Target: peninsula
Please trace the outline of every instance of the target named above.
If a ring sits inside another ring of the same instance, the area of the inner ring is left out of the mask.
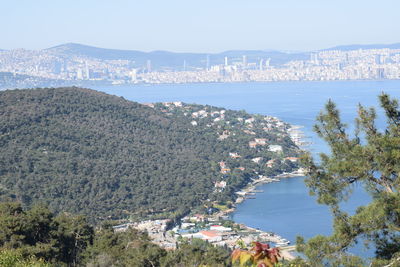
[[[118,232],[127,230],[131,227],[147,231],[154,242],[167,249],[174,249],[180,238],[200,238],[216,244],[236,248],[241,241],[247,243],[256,240],[274,243],[279,246],[288,245],[288,241],[273,233],[268,233],[233,223],[227,215],[237,203],[255,194],[254,187],[259,183],[276,181],[280,177],[298,171],[301,140],[300,130],[274,117],[231,110],[205,105],[188,104],[180,102],[154,103],[140,104],[92,90],[72,87],[20,90],[11,90],[0,92],[0,163],[0,200],[5,201],[17,201],[28,207],[38,203],[46,203],[54,213],[67,212],[86,215],[90,222],[97,224],[110,219],[116,223],[114,230]]]

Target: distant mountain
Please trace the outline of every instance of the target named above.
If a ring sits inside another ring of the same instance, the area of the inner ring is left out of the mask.
[[[270,64],[274,66],[278,66],[294,60],[305,60],[309,59],[312,52],[295,52],[291,53],[274,50],[231,50],[218,53],[184,53],[164,51],[158,51],[146,52],[134,50],[129,50],[109,49],[96,47],[74,43],[68,43],[46,49],[44,50],[63,56],[72,56],[76,55],[104,60],[128,60],[134,62],[132,67],[139,68],[141,67],[146,68],[150,62],[152,70],[164,70],[168,69],[179,70],[183,68],[184,62],[188,70],[193,69],[206,67],[207,63],[210,65],[224,64],[226,56],[229,63],[243,61],[243,56],[246,56],[247,62],[257,64],[262,60],[270,59]],[[383,48],[400,49],[400,42],[393,44],[349,45],[338,46],[326,49],[319,50],[319,51],[340,50],[345,51],[363,49],[378,49]]]
[[[400,49],[400,43],[395,43],[393,44],[373,44],[361,45],[357,44],[351,45],[343,45],[330,48],[321,50],[322,51],[335,50],[348,51],[362,49],[381,49],[385,48],[394,49]]]
[[[135,61],[135,65],[139,65],[146,66],[149,59],[151,62],[152,68],[158,68],[170,66],[175,68],[178,66],[183,66],[184,59],[189,64],[194,64],[195,66],[204,65],[206,60],[206,54],[186,53],[178,53],[163,51],[144,52],[133,50],[129,50],[107,49],[73,43],[69,43],[49,48],[45,50],[58,54],[69,56],[77,55],[95,58],[103,60],[126,60]]]
[[[245,55],[248,62],[254,62],[258,63],[261,59],[271,59],[271,64],[278,65],[283,64],[291,60],[303,60],[309,58],[309,53],[291,53],[269,50],[265,51],[261,50],[237,50],[227,51],[220,53],[182,53],[163,51],[159,51],[145,52],[133,50],[129,50],[107,49],[73,43],[67,43],[44,50],[60,55],[69,56],[77,55],[95,58],[105,60],[118,60],[118,59],[135,61],[135,66],[146,66],[149,59],[153,68],[158,69],[171,67],[176,69],[182,67],[185,61],[188,68],[192,67],[197,68],[205,68],[208,59],[210,65],[223,64],[226,56],[230,62],[232,61],[242,61]]]

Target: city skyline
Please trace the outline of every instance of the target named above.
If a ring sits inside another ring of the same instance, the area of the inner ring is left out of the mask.
[[[19,87],[77,85],[84,86],[88,84],[110,84],[115,85],[148,83],[146,84],[175,83],[245,82],[304,81],[366,80],[400,79],[400,43],[387,47],[383,46],[367,47],[342,47],[342,49],[324,50],[313,52],[290,54],[279,52],[247,51],[240,51],[215,54],[174,53],[162,52],[146,53],[142,52],[104,49],[74,44],[67,44],[39,51],[18,49],[0,52],[0,78],[3,82],[3,87],[15,86]]]
[[[213,53],[229,50],[249,50],[312,51],[344,44],[358,44],[395,43],[400,41],[395,33],[400,31],[400,25],[396,10],[400,9],[400,3],[394,0],[372,1],[347,1],[341,0],[332,2],[313,0],[300,1],[286,0],[277,2],[256,0],[249,1],[229,0],[192,2],[175,0],[169,1],[129,1],[121,0],[112,2],[106,1],[51,1],[47,0],[33,1],[5,1],[1,4],[4,11],[0,18],[0,22],[7,26],[0,29],[2,39],[0,49],[10,49],[21,48],[38,50],[66,43],[83,43],[91,46],[144,51],[164,50],[176,52],[190,52]]]
[[[32,49],[25,47],[17,47],[5,49],[0,46],[0,51],[8,51],[21,49],[26,50],[39,51],[43,50],[52,49],[61,46],[75,45],[93,48],[112,50],[127,51],[133,51],[147,53],[162,52],[166,52],[180,54],[188,53],[191,54],[207,54],[211,55],[216,54],[221,54],[227,52],[237,52],[241,51],[246,52],[258,51],[267,52],[279,52],[291,54],[300,53],[309,53],[327,50],[343,50],[342,47],[349,47],[349,49],[352,50],[350,47],[368,47],[362,49],[368,49],[380,47],[376,49],[382,48],[386,48],[390,46],[400,46],[400,38],[399,41],[391,43],[366,43],[362,44],[356,43],[348,43],[338,44],[334,46],[328,47],[321,47],[314,49],[310,50],[290,49],[292,50],[278,49],[265,49],[261,48],[249,49],[227,49],[219,51],[208,52],[200,51],[188,51],[182,52],[170,50],[163,49],[151,50],[125,49],[118,47],[104,47],[87,44],[85,43],[69,42],[57,44],[47,47]]]

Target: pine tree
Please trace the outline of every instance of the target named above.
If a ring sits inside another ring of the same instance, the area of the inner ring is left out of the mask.
[[[318,202],[330,206],[334,219],[334,227],[332,236],[318,236],[310,239],[306,244],[302,238],[298,238],[298,250],[304,253],[308,258],[308,263],[302,263],[311,266],[361,266],[366,263],[360,258],[347,253],[347,249],[355,244],[360,238],[376,247],[376,258],[372,261],[372,266],[400,266],[400,181],[399,177],[400,167],[400,113],[398,101],[383,93],[379,97],[381,106],[385,112],[387,120],[386,127],[382,132],[376,125],[376,112],[373,108],[369,108],[359,105],[354,136],[349,134],[345,124],[341,121],[339,111],[331,100],[326,105],[326,110],[317,117],[317,123],[314,128],[318,135],[326,141],[330,148],[330,154],[320,153],[320,161],[316,162],[310,154],[306,154],[302,160],[308,171],[306,182],[311,194],[317,196]],[[355,183],[362,184],[371,196],[371,203],[358,208],[353,216],[340,209],[339,203],[348,199],[352,192]]]

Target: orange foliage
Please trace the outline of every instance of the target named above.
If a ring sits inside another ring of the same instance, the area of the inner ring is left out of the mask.
[[[269,244],[265,244],[258,242],[253,242],[253,247],[250,251],[246,250],[236,249],[232,252],[231,257],[233,263],[239,261],[240,266],[248,266],[249,263],[251,266],[264,267],[273,267],[275,263],[278,263],[278,257],[280,257],[279,248],[270,248]]]

